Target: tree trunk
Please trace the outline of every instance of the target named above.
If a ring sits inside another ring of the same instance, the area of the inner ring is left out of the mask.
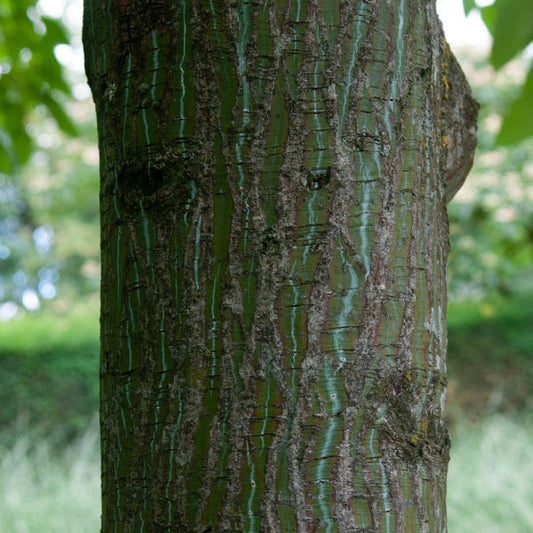
[[[449,441],[443,419],[446,378],[446,259],[448,247],[446,203],[465,178],[472,162],[477,106],[444,39],[433,0],[157,0],[86,1],[84,31],[87,71],[97,108],[101,161],[102,264],[101,400],[103,532],[213,531],[280,532],[445,532],[445,496]]]

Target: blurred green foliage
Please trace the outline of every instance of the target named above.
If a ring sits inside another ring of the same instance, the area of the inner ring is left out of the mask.
[[[76,91],[77,99],[71,97],[71,88],[83,87],[82,63],[65,72],[56,58],[58,45],[72,51],[76,45],[71,42],[80,38],[69,34],[60,21],[45,15],[41,4],[26,0],[18,3],[0,0],[0,99],[15,99],[18,107],[0,103],[0,136],[14,149],[9,152],[10,174],[0,171],[0,320],[8,320],[26,312],[36,312],[41,309],[65,310],[75,300],[97,292],[99,284],[98,165],[94,111],[87,88],[84,95]],[[77,132],[76,138],[68,136]],[[16,162],[26,162],[21,167]],[[20,141],[21,149],[15,144]]]
[[[475,0],[462,0],[466,14],[475,9],[480,10],[484,22],[493,38],[493,42],[490,57],[490,62],[495,69],[500,69],[528,47],[533,41],[533,6],[530,0],[495,0],[492,4],[480,7]],[[521,89],[507,105],[503,115],[503,120],[497,138],[498,143],[502,145],[509,145],[517,143],[533,135],[533,62],[529,61],[528,68],[529,72],[525,81],[522,85]]]
[[[27,126],[37,107],[43,109],[55,120],[61,130],[74,136],[77,131],[71,119],[64,109],[65,99],[71,96],[71,89],[54,54],[54,50],[57,45],[69,42],[69,37],[62,23],[43,14],[38,8],[34,0],[0,0],[0,173],[11,174],[22,164],[27,162],[35,146],[34,140],[28,131]]]
[[[528,413],[533,407],[533,306],[531,306],[531,294],[526,294],[512,298],[497,296],[480,301],[469,300],[449,303],[448,312],[448,368],[450,380],[448,391],[448,416],[454,420],[466,414],[470,419],[480,419],[496,413]]]
[[[489,65],[486,57],[480,53],[476,56],[461,56],[460,61],[466,72],[475,97],[481,104],[478,125],[478,145],[473,168],[464,185],[449,206],[451,250],[449,260],[449,292],[451,299],[479,298],[496,293],[505,294],[520,293],[533,290],[533,138],[527,139],[517,145],[499,146],[497,136],[507,102],[520,92],[526,61],[521,59],[515,60],[497,72]]]
[[[64,438],[74,437],[85,429],[98,409],[98,365],[99,357],[98,300],[94,299],[64,313],[43,313],[0,324],[0,428],[13,427],[20,419],[25,420],[29,427],[45,432],[61,426]]]
[[[23,167],[16,181],[0,175],[0,319],[6,320],[25,310],[30,312],[50,308],[62,311],[78,299],[97,292],[99,287],[99,237],[97,148],[94,143],[95,135],[94,119],[88,101],[70,105],[69,113],[79,117],[80,138],[67,142],[61,132],[52,129],[49,134],[52,140],[51,146],[37,150],[30,162]],[[49,126],[38,124],[34,127],[44,129]]]

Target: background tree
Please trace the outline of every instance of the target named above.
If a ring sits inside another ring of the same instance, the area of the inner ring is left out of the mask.
[[[441,531],[445,529],[445,482],[449,446],[442,411],[445,385],[445,272],[448,243],[445,207],[471,166],[477,107],[442,34],[433,2],[379,2],[284,1],[259,3],[210,1],[105,3],[88,0],[84,13],[87,70],[97,109],[101,160],[102,266],[102,380],[103,531],[210,530]]]

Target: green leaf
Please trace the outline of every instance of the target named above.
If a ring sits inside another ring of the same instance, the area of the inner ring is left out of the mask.
[[[477,6],[475,0],[463,0],[463,6],[465,15],[468,15],[472,10],[477,8]]]
[[[504,116],[501,128],[497,138],[497,143],[504,145],[509,145],[517,143],[533,135],[533,66],[532,66],[522,90],[522,93],[518,99],[513,102]]]
[[[500,68],[526,47],[533,39],[533,6],[531,0],[497,0],[494,4],[483,9],[483,12],[487,14],[489,18],[493,17],[492,10],[495,10],[495,20],[488,22],[483,18],[492,34],[494,39],[490,59],[492,64],[496,69]]]
[[[44,23],[46,27],[46,34],[47,40],[54,44],[60,44],[62,43],[69,44],[70,40],[67,34],[63,25],[56,20],[48,17],[41,17],[41,19]]]
[[[492,35],[495,27],[498,14],[497,4],[493,4],[485,7],[480,8],[481,15],[484,23],[487,28]]]

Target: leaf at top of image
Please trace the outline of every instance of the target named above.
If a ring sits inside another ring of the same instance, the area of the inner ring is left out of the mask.
[[[477,4],[476,4],[475,0],[463,0],[463,7],[465,15],[465,16],[469,16],[468,15],[472,10],[477,8]]]
[[[533,39],[533,3],[529,0],[497,0],[492,4],[481,9],[483,19],[493,37],[493,43],[490,60],[495,69],[499,69],[526,47]]]

